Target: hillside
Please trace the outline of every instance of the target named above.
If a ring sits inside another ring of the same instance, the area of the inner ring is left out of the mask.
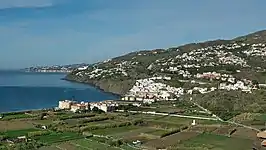
[[[197,93],[206,94],[218,90],[227,89],[227,91],[234,90],[238,90],[246,92],[251,92],[260,84],[264,84],[266,80],[266,30],[227,40],[217,40],[198,43],[192,43],[173,48],[149,50],[134,52],[95,64],[83,70],[75,70],[66,76],[66,80],[91,84],[107,92],[122,95],[130,95],[139,96],[142,92],[159,93],[165,93],[172,94],[176,97],[190,93]]]

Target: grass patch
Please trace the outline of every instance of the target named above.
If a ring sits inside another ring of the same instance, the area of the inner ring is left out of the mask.
[[[192,123],[192,121],[193,119],[184,118],[176,117],[167,116],[163,116],[159,118],[156,118],[156,120],[161,121],[165,121],[170,123],[179,124],[188,124]]]
[[[103,143],[101,143],[97,141],[89,139],[79,139],[81,140],[76,140],[72,142],[71,143],[80,149],[84,149],[85,150],[85,148],[90,149],[100,150],[104,149],[108,150],[106,149],[111,150],[119,150],[119,148],[116,148]]]
[[[167,132],[168,132],[170,131],[159,129],[154,129],[154,130],[146,132],[145,133],[157,136],[161,136]]]
[[[53,121],[53,120],[46,119],[44,120],[37,120],[32,122],[35,123],[36,123],[44,125],[48,125],[54,122]]]
[[[197,149],[195,148],[202,149],[214,149],[233,150],[231,149],[238,150],[250,150],[252,147],[252,140],[245,139],[239,138],[230,138],[226,136],[217,135],[213,134],[202,134],[200,135],[195,137],[182,143],[182,149]]]
[[[12,130],[20,130],[25,129],[34,128],[33,124],[31,122],[19,120],[13,120],[11,121],[0,121],[0,132],[2,132]]]
[[[266,114],[262,114],[258,116],[257,120],[264,121],[266,121]]]
[[[37,137],[36,140],[40,141],[41,142],[45,143],[49,145],[54,143],[63,142],[67,141],[74,140],[82,138],[85,138],[81,135],[76,133],[69,132],[66,132],[62,133],[54,133],[47,135]]]
[[[20,113],[18,114],[4,114],[2,120],[6,120],[19,119],[28,118],[32,118],[36,116],[34,115],[27,114],[25,113]]]
[[[148,125],[153,127],[164,128],[165,129],[178,128],[182,126],[182,124],[173,123],[171,122],[163,121],[159,120],[161,121],[155,120],[151,121],[147,121]]]
[[[21,136],[28,136],[26,135],[30,132],[39,131],[39,129],[32,128],[30,129],[16,130],[12,130],[0,133],[2,135],[4,135],[8,137],[9,138],[15,138]]]
[[[101,125],[115,123],[115,121],[111,120],[105,120],[103,121],[99,121],[86,123],[83,125],[99,125],[100,124]],[[117,122],[117,121],[116,120],[116,122]]]
[[[128,132],[131,130],[134,130],[140,128],[136,126],[123,126],[125,127],[111,128],[101,129],[92,131],[93,134],[100,135],[111,135],[119,133]]]

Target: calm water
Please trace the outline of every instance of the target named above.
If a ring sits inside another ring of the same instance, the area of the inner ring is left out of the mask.
[[[97,101],[111,99],[115,99],[116,97],[110,94],[104,93],[90,86],[76,83],[73,83],[66,81],[60,79],[66,75],[62,73],[34,73],[12,72],[0,71],[0,112],[14,111],[23,110],[33,109],[48,108],[54,107],[58,105],[58,101],[64,99],[70,99],[74,97],[76,101]]]

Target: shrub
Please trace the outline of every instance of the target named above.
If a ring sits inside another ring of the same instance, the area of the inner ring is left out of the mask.
[[[8,136],[3,135],[0,135],[0,141],[2,141],[8,138],[6,137]]]
[[[172,130],[161,135],[161,138],[164,137],[177,133],[181,131],[180,129],[176,129]]]
[[[62,116],[59,117],[60,120],[73,119],[83,118],[88,117],[93,117],[96,115],[94,114],[76,114],[76,115]]]
[[[114,117],[94,117],[90,118],[81,120],[79,120],[79,123],[85,123],[94,122],[108,120],[108,119],[112,119]]]
[[[113,128],[120,127],[135,125],[139,125],[143,123],[143,120],[133,120],[133,121],[113,123],[107,124],[101,126],[97,125],[93,126],[84,126],[80,128],[81,132],[85,131],[89,131],[99,129]]]
[[[50,131],[33,131],[35,132],[30,132],[28,133],[28,137],[33,137],[40,136],[47,135],[51,133]]]

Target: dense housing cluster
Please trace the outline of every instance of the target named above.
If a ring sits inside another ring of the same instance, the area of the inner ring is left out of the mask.
[[[266,45],[261,43],[255,44],[251,44],[240,42],[236,43],[222,44],[208,46],[184,51],[181,49],[164,50],[142,51],[128,54],[128,56],[123,56],[116,58],[106,60],[91,67],[80,69],[75,72],[75,76],[92,80],[109,80],[120,79],[121,81],[126,80],[134,80],[135,83],[124,95],[140,100],[146,99],[167,100],[173,100],[185,94],[193,94],[194,91],[203,94],[218,90],[238,90],[249,93],[257,89],[256,84],[265,84],[263,83],[255,83],[250,79],[236,76],[237,72],[239,75],[243,70],[252,68],[252,57],[260,57],[264,58]],[[266,68],[262,67],[256,67],[257,71],[263,72]],[[177,82],[181,84],[172,84]]]
[[[79,103],[75,101],[67,100],[62,100],[64,101],[59,101],[58,109],[69,110],[73,112],[84,111],[89,111],[94,109],[95,108],[96,108],[105,112],[109,112],[114,110],[117,105],[118,107],[118,104],[114,101],[108,101],[94,102],[88,103],[90,102],[83,102]]]

